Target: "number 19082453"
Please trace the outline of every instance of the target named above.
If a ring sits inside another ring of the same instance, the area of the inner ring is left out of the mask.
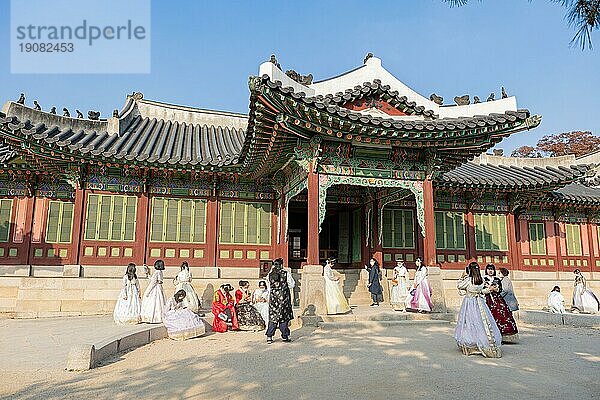
[[[23,43],[19,43],[20,52],[24,53],[28,53],[32,52],[37,53],[61,53],[72,52],[75,50],[73,42],[53,43],[49,42],[47,43],[25,42]]]

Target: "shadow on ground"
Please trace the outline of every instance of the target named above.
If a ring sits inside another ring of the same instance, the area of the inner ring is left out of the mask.
[[[430,326],[407,326],[333,332],[302,328],[293,333],[294,342],[289,344],[279,342],[267,347],[262,333],[244,332],[212,335],[183,342],[163,340],[114,358],[105,366],[83,373],[74,374],[64,373],[53,382],[41,380],[25,385],[4,399],[79,399],[84,398],[143,399],[267,399],[288,398],[307,399],[332,398],[361,399],[426,398],[430,399],[463,397],[492,399],[523,398],[591,398],[598,395],[600,366],[600,336],[598,331],[548,328],[521,329],[521,344],[504,346],[503,359],[486,359],[479,356],[464,357],[457,349],[452,336],[453,328],[449,325]]]

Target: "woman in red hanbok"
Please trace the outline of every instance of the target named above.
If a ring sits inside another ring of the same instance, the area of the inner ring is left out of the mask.
[[[214,316],[212,327],[212,331],[222,333],[227,332],[228,328],[232,330],[237,330],[239,329],[234,300],[230,293],[234,288],[229,284],[223,284],[214,294],[212,306],[212,312]]]
[[[496,267],[492,264],[487,264],[485,271],[485,278],[484,276],[485,286],[490,289],[490,293],[486,295],[486,303],[495,321],[499,328],[502,335],[502,343],[514,343],[518,341],[518,330],[512,313],[508,305],[501,294],[502,290],[502,284],[500,279],[496,275]]]

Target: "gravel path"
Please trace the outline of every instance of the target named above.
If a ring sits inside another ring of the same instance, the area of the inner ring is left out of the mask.
[[[363,330],[324,331],[302,328],[293,332],[294,342],[289,344],[279,342],[267,347],[261,333],[244,332],[212,335],[183,342],[162,340],[111,359],[104,366],[82,373],[70,373],[26,366],[1,371],[3,383],[0,387],[0,398],[25,399],[267,399],[454,399],[461,398],[502,399],[520,398],[587,399],[600,398],[600,331],[592,329],[521,327],[521,344],[503,346],[504,356],[500,359],[485,359],[480,356],[463,356],[455,346],[452,325],[412,325]]]

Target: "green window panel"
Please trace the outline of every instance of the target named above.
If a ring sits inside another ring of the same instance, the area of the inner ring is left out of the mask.
[[[582,256],[581,230],[579,224],[565,224],[567,250],[568,256]]]
[[[436,235],[436,249],[461,250],[466,250],[465,235],[464,213],[455,212],[435,211]]]
[[[0,242],[8,242],[10,231],[10,227],[12,218],[13,199],[0,199]]]
[[[87,201],[87,208],[84,237],[86,240],[103,241],[135,241],[135,236],[136,215],[137,207],[137,197],[133,196],[113,195],[103,195],[89,194]]]
[[[46,228],[45,241],[47,243],[71,243],[72,237],[73,212],[74,204],[69,202],[57,201],[50,201],[48,207],[48,211]]]
[[[412,210],[396,209],[383,209],[383,248],[414,248],[414,218]]]
[[[474,214],[476,250],[483,251],[508,251],[508,239],[506,223],[506,217],[504,214],[482,213]]]
[[[183,243],[205,243],[206,217],[206,200],[170,198],[161,198],[157,197],[152,199],[151,224],[150,239],[154,242]]]
[[[546,255],[546,242],[545,227],[544,223],[540,222],[532,222],[528,224],[529,235],[530,255]]]
[[[221,201],[220,226],[220,235],[219,242],[225,244],[256,244],[269,245],[271,242],[271,204],[267,203],[232,201]]]

